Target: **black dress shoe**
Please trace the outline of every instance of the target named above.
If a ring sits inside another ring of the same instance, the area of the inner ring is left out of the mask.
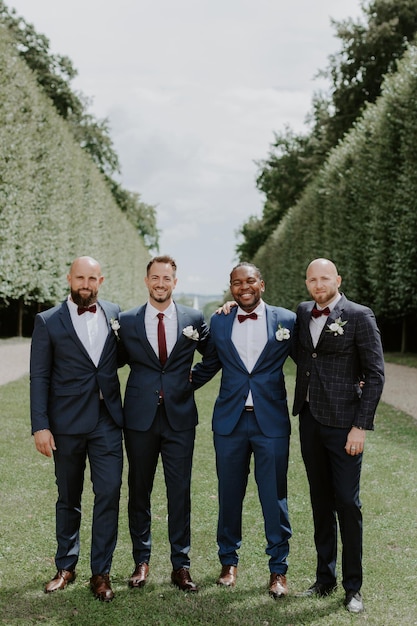
[[[177,570],[173,570],[171,576],[171,580],[173,584],[183,591],[190,592],[198,592],[198,588],[196,584],[192,580],[188,568],[183,567]]]
[[[110,579],[108,574],[98,574],[100,575],[95,575],[90,578],[90,587],[95,597],[101,601],[108,602],[113,600],[114,596],[110,583]]]
[[[330,584],[326,584],[315,582],[312,586],[300,595],[308,597],[309,596],[313,596],[324,597],[329,595],[333,593],[337,588],[337,583]]]
[[[364,606],[362,596],[360,592],[347,591],[345,597],[344,604],[348,611],[352,613],[360,613],[364,611]]]
[[[144,586],[149,572],[149,566],[147,562],[142,562],[136,567],[132,575],[129,579],[128,583],[130,587],[135,588],[140,588]]]
[[[58,570],[54,578],[46,584],[44,589],[45,593],[50,593],[55,591],[64,589],[67,585],[75,580],[76,576],[75,570],[70,571],[68,570],[62,569]]]

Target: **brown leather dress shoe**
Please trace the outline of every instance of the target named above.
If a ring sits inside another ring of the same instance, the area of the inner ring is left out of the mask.
[[[58,570],[54,578],[52,579],[46,584],[44,589],[45,593],[50,593],[55,591],[64,589],[67,585],[75,580],[76,576],[75,570],[71,571],[63,569]]]
[[[198,588],[196,584],[192,580],[188,568],[183,567],[177,570],[173,570],[171,574],[171,580],[173,584],[183,591],[190,592],[198,592]]]
[[[135,588],[139,588],[144,586],[149,572],[149,566],[147,562],[143,562],[136,566],[134,571],[128,581],[129,587]]]
[[[99,574],[91,577],[90,580],[90,587],[95,597],[101,601],[108,602],[113,600],[114,596],[110,583],[110,579],[108,574]]]
[[[220,575],[217,581],[217,585],[228,587],[234,587],[236,583],[237,573],[237,566],[229,565],[223,565],[221,571]]]
[[[269,590],[269,595],[275,599],[288,595],[288,589],[287,585],[286,576],[282,574],[275,573],[271,573],[270,577]]]

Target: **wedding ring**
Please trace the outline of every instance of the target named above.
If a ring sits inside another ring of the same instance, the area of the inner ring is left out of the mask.
[[[351,450],[356,450],[356,447],[355,446],[351,446]]]

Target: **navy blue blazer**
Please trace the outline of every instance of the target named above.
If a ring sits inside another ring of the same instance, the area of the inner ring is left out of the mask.
[[[198,421],[198,415],[194,397],[193,387],[189,381],[195,349],[203,355],[209,342],[209,330],[201,311],[175,303],[177,314],[178,333],[175,345],[163,368],[158,357],[147,338],[145,326],[145,316],[146,304],[121,314],[120,319],[120,364],[128,363],[131,369],[127,383],[123,408],[126,428],[138,431],[145,431],[149,429],[156,415],[159,397],[162,389],[167,419],[172,429],[179,431],[194,428]],[[182,330],[191,325],[198,333],[198,339],[194,340],[184,335]]]
[[[372,429],[376,409],[383,390],[384,378],[384,361],[380,333],[372,310],[348,300],[343,294],[329,317],[320,336],[317,346],[313,347],[309,326],[314,301],[304,302],[298,306],[294,345],[294,355],[297,365],[296,387],[293,414],[299,414],[308,393],[311,412],[320,423],[330,426],[348,428],[353,425],[367,429]],[[339,319],[343,324],[343,334],[336,334],[330,331],[329,326]],[[358,384],[362,379],[365,383],[362,390]]]
[[[42,429],[49,429],[54,434],[85,434],[93,431],[99,418],[100,403],[99,390],[101,390],[105,404],[113,420],[121,427],[123,420],[119,381],[117,373],[117,341],[110,325],[110,318],[118,318],[120,310],[119,306],[110,302],[99,300],[108,322],[109,331],[97,368],[91,359],[74,329],[66,301],[42,313],[36,314],[31,346],[30,367],[30,392],[32,433]]]
[[[267,342],[251,373],[249,373],[241,359],[232,340],[232,328],[237,312],[237,306],[228,314],[214,314],[211,319],[210,330],[213,346],[204,357],[202,362],[194,366],[192,379],[196,389],[211,379],[218,370],[222,368],[221,387],[213,410],[213,431],[226,436],[233,431],[244,409],[246,399],[251,389],[256,418],[260,428],[265,436],[275,437],[288,436],[290,432],[290,424],[284,375],[282,370],[284,363],[290,352],[295,318],[295,314],[287,309],[266,305]],[[280,326],[290,331],[290,338],[279,341],[275,335]]]

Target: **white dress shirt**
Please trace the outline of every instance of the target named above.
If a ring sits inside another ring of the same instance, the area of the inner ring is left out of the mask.
[[[103,310],[98,303],[95,303],[97,307],[96,314],[88,311],[78,316],[78,307],[68,295],[67,303],[74,329],[96,367],[97,367],[109,332],[107,320]]]
[[[310,323],[309,327],[312,340],[313,346],[316,347],[323,329],[328,321],[328,316],[322,315],[316,318],[311,315]],[[328,306],[331,313],[334,308],[341,297],[340,292],[338,295]],[[323,310],[324,307],[316,306],[318,310]]]
[[[163,311],[164,315],[164,322],[166,338],[167,352],[168,358],[176,343],[178,334],[177,313],[174,302],[171,302],[167,309]],[[148,301],[145,311],[145,319],[144,319],[147,338],[155,352],[156,356],[159,358],[158,338],[157,333],[159,320],[157,316],[161,311],[157,309]]]
[[[324,327],[328,322],[328,316],[322,315],[316,318],[311,315],[309,327],[312,340],[313,346],[316,347]],[[341,297],[340,292],[337,297],[328,305],[327,305],[331,313],[334,308]],[[316,304],[317,310],[322,310],[327,307],[321,307]],[[307,390],[306,400],[309,401],[309,387]]]
[[[243,322],[239,322],[238,315],[246,315],[248,314],[239,307],[232,328],[232,340],[237,350],[239,355],[248,371],[251,372],[264,348],[267,342],[267,329],[265,309],[265,303],[261,300],[257,307],[253,312],[259,317],[255,320],[249,318]],[[250,390],[246,402],[246,406],[253,406],[253,401],[251,392]]]

